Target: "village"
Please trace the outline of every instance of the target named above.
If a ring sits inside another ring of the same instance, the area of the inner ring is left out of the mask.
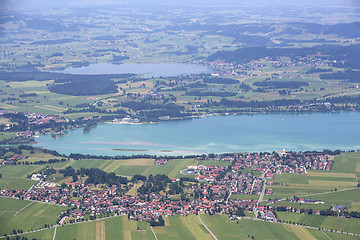
[[[31,179],[39,181],[28,190],[0,189],[0,196],[37,201],[49,204],[66,206],[72,209],[59,219],[64,223],[67,217],[72,221],[83,221],[85,215],[90,216],[94,219],[99,215],[128,215],[130,220],[158,220],[159,216],[183,215],[204,213],[215,214],[226,214],[232,219],[244,217],[244,210],[253,212],[256,218],[271,221],[277,221],[275,210],[285,211],[300,212],[300,209],[268,205],[285,200],[277,198],[267,201],[263,200],[264,195],[272,195],[272,181],[274,174],[288,173],[293,174],[305,174],[308,169],[325,170],[331,170],[333,162],[327,154],[314,153],[308,154],[293,152],[287,152],[283,150],[278,153],[266,153],[236,154],[225,156],[220,155],[213,158],[207,157],[197,157],[199,161],[215,160],[222,161],[227,161],[231,163],[228,167],[212,165],[206,166],[188,166],[183,176],[195,176],[195,178],[187,177],[179,179],[175,178],[171,179],[173,184],[182,185],[184,190],[181,199],[176,199],[176,194],[170,194],[169,191],[151,192],[147,194],[130,195],[126,194],[132,186],[124,183],[120,186],[114,186],[88,184],[78,181],[71,182],[57,186],[46,179],[47,175],[39,174],[32,174]],[[289,201],[303,202],[317,204],[323,204],[323,202],[312,199],[293,199]],[[165,165],[169,160],[161,158],[153,162],[158,165]],[[240,194],[245,196],[240,198],[230,198],[234,194]],[[253,171],[241,173],[245,169],[250,169]],[[259,199],[253,199],[253,195],[259,195]],[[320,211],[315,211],[311,214],[320,214]]]

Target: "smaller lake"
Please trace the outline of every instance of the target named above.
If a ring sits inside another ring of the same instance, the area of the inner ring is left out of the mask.
[[[208,67],[203,65],[189,64],[164,63],[150,64],[134,64],[126,63],[122,64],[100,63],[95,64],[89,64],[91,65],[75,68],[68,68],[64,70],[56,72],[70,74],[122,74],[126,73],[143,74],[145,78],[154,77],[167,77],[184,75],[195,74],[207,73],[211,73],[216,72]]]

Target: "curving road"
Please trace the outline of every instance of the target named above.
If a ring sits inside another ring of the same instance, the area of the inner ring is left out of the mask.
[[[215,240],[219,240],[217,238],[210,230],[203,222],[201,219],[200,214],[199,212],[198,215],[199,220],[201,223],[205,228],[212,236]]]

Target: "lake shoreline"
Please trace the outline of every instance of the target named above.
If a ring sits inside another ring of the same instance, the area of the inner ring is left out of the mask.
[[[197,154],[245,152],[260,152],[278,150],[285,148],[297,151],[332,149],[351,150],[360,148],[360,143],[357,137],[360,133],[358,125],[360,118],[360,112],[338,112],[334,113],[324,113],[310,114],[290,113],[271,114],[267,113],[232,115],[205,115],[200,118],[192,118],[187,121],[177,119],[178,121],[173,120],[161,121],[156,124],[139,123],[131,124],[110,123],[100,124],[89,132],[85,133],[78,129],[69,132],[69,135],[56,139],[52,139],[47,135],[42,135],[36,139],[40,146],[49,149],[57,150],[61,153],[68,154],[73,152],[98,155],[117,155],[113,149],[127,149],[126,155],[138,154],[137,149],[146,149],[152,155]]]

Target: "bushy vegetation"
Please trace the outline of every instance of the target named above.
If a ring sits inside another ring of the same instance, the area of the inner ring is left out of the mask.
[[[88,177],[85,182],[85,184],[106,184],[110,186],[115,185],[127,184],[128,181],[126,177],[123,177],[115,175],[115,173],[108,173],[96,168],[84,169],[86,168],[81,168],[80,171],[80,175],[84,174],[88,176]]]
[[[171,181],[168,176],[164,175],[156,174],[158,175],[152,176],[154,175],[150,175],[144,184],[137,190],[139,194],[159,193],[161,191],[165,190],[167,186],[167,184],[171,182]]]

